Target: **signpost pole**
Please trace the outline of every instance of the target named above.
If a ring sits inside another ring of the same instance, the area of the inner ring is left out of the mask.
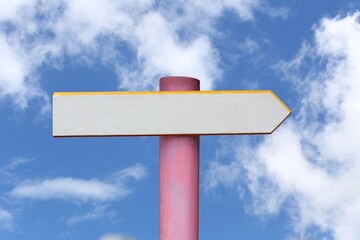
[[[198,240],[199,193],[199,135],[170,135],[168,136],[160,136],[160,240]],[[165,77],[160,79],[160,91],[195,91],[200,90],[200,81],[194,78],[184,77]],[[183,120],[177,119],[181,122]]]

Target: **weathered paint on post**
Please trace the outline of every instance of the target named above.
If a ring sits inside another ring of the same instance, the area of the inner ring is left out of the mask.
[[[178,135],[176,136],[160,136],[160,240],[198,240],[199,201],[199,136]],[[179,91],[190,90],[188,91],[200,90],[200,81],[196,79],[187,77],[165,77],[160,79],[160,91]]]

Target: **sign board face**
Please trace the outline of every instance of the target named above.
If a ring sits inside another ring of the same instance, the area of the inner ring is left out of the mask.
[[[142,136],[165,135],[211,135],[244,134],[270,134],[290,115],[291,111],[271,90],[241,90],[239,91],[173,91],[151,92],[84,92],[54,93],[53,100],[53,136],[58,137],[85,136]]]

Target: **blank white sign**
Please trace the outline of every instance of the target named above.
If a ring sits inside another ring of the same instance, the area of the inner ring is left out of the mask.
[[[174,91],[152,92],[102,92],[54,93],[53,100],[53,136],[58,137],[85,136],[138,136],[161,135],[211,135],[244,134],[270,134],[290,115],[291,111],[271,90],[255,90],[253,91]]]

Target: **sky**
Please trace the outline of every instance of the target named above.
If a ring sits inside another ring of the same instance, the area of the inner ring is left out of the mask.
[[[334,1],[264,0],[183,1],[149,0],[48,0],[0,0],[0,240],[80,239],[93,240],[149,240],[159,238],[159,137],[59,138],[52,138],[52,93],[59,91],[158,91],[160,76],[188,76],[200,79],[202,90],[270,89],[274,91],[294,112],[272,135],[253,136],[201,136],[200,162],[200,239],[297,240],[360,240],[360,126],[360,2],[353,0]]]

